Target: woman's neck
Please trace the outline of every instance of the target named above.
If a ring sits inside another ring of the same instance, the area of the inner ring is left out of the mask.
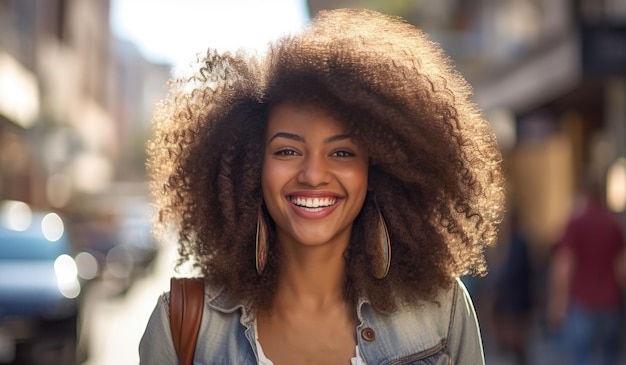
[[[347,246],[347,244],[318,246],[284,245],[282,250],[284,255],[280,270],[278,285],[274,304],[281,306],[305,306],[311,309],[319,308],[345,301],[344,294],[345,272],[345,263],[344,252]]]

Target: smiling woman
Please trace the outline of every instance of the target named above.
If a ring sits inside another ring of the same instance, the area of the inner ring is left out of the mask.
[[[174,80],[171,95],[154,114],[155,133],[148,147],[152,191],[160,212],[155,228],[177,230],[180,263],[193,262],[202,274],[205,290],[205,301],[195,354],[195,362],[246,364],[340,363],[429,363],[484,364],[479,328],[469,296],[458,277],[469,273],[480,274],[486,271],[483,250],[495,241],[504,195],[499,152],[493,132],[470,99],[468,84],[452,67],[440,48],[419,30],[400,19],[369,10],[345,9],[322,12],[304,29],[278,39],[262,54],[208,52],[199,62],[195,75]],[[176,363],[177,355],[169,329],[170,296],[166,293],[160,298],[148,324],[140,346],[141,361],[147,363]]]
[[[329,250],[335,250],[339,253],[333,256],[341,257],[349,241],[352,223],[360,211],[364,201],[367,189],[368,161],[366,151],[348,137],[347,131],[341,123],[323,111],[288,103],[276,106],[270,113],[265,138],[265,156],[261,182],[265,206],[275,225],[277,239],[286,245],[290,245],[289,250],[299,250],[298,245],[326,245]]]

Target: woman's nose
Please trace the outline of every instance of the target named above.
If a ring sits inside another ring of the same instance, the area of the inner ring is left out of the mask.
[[[330,176],[329,167],[324,157],[310,155],[303,159],[300,171],[298,175],[298,182],[311,186],[318,186],[329,182]]]

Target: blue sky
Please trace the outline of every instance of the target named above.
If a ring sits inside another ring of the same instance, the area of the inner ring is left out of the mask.
[[[133,42],[148,59],[159,62],[167,62],[179,67],[191,61],[198,52],[203,52],[209,47],[223,51],[241,48],[262,48],[269,41],[284,33],[298,28],[305,24],[309,18],[305,0],[112,0],[111,24],[115,34]]]

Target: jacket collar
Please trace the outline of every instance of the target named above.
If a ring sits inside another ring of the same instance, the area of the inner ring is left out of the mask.
[[[225,289],[222,287],[217,288],[209,286],[205,286],[205,301],[208,306],[217,311],[226,314],[235,312],[241,309],[241,323],[247,327],[256,319],[249,303],[238,303],[232,300],[226,293]]]
[[[241,310],[242,314],[241,319],[241,323],[246,326],[256,320],[250,304],[248,303],[238,303],[229,298],[224,288],[223,287],[215,288],[217,287],[205,286],[205,302],[213,309],[219,312],[226,314]],[[363,323],[362,308],[366,305],[370,306],[370,302],[365,296],[360,296],[357,302],[357,316],[361,324]]]

